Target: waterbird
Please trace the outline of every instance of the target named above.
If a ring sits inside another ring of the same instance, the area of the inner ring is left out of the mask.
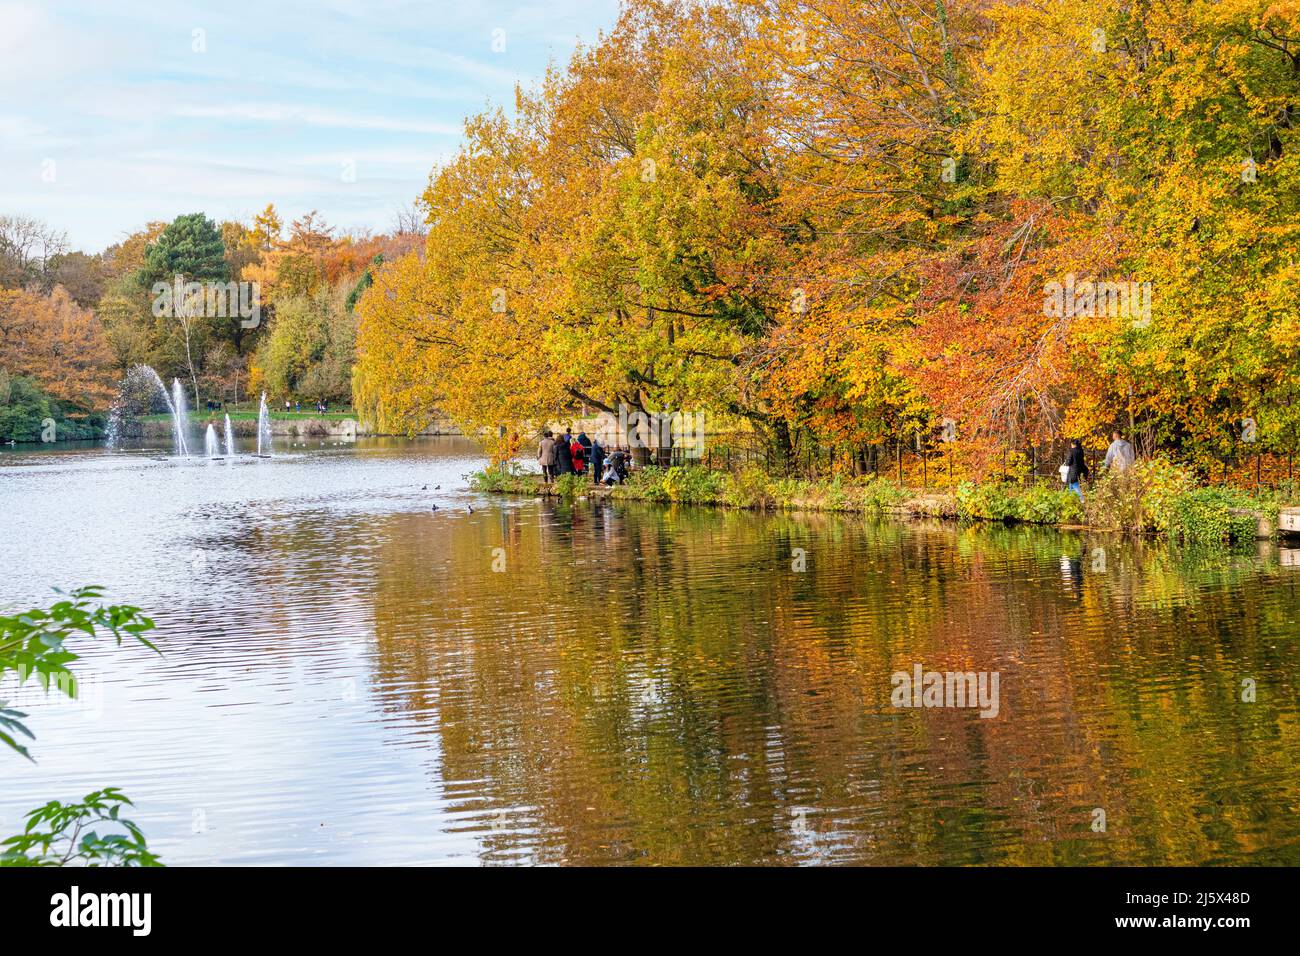
[[[425,486],[422,486],[421,490],[427,490],[428,485],[423,485]]]
[[[474,510],[471,505],[467,505],[467,510],[469,514],[473,514]]]

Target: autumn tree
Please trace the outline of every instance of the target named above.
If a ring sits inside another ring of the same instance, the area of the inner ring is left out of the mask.
[[[47,394],[83,409],[103,408],[112,395],[112,356],[99,321],[91,311],[78,305],[62,287],[56,287],[48,294],[27,290],[0,290],[0,366],[11,375],[22,375],[38,383]]]

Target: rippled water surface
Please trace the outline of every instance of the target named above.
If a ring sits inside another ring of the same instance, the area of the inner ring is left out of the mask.
[[[458,438],[295,447],[274,459],[207,463],[93,449],[0,453],[0,603],[48,603],[51,588],[93,583],[155,615],[162,657],[138,647],[91,646],[82,665],[84,697],[74,704],[0,688],[31,714],[37,765],[0,753],[0,830],[18,830],[24,809],[112,784],[129,792],[150,842],[169,864],[688,863],[1300,863],[1300,715],[1297,704],[1300,560],[1271,543],[1243,554],[1194,554],[1112,538],[1009,528],[885,522],[473,496],[462,476],[481,465],[478,450]],[[891,674],[923,668],[1000,674],[1000,713],[986,720],[970,709],[891,707]],[[1255,681],[1256,700],[1242,701],[1243,680]]]

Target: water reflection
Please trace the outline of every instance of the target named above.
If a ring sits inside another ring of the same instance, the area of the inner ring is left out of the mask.
[[[1246,557],[1181,562],[1164,549],[1106,541],[1111,560],[1104,573],[1085,572],[1087,543],[1076,537],[1011,529],[931,527],[624,506],[543,506],[429,534],[390,535],[393,556],[378,565],[376,634],[383,683],[419,688],[385,696],[390,711],[401,714],[414,700],[442,745],[447,793],[475,815],[467,827],[505,819],[485,845],[486,856],[546,861],[704,863],[821,859],[890,864],[1172,862],[1281,859],[1294,852],[1295,728],[1294,582]],[[937,670],[996,671],[1002,675],[1002,715],[986,722],[967,710],[892,711],[889,676],[918,662]],[[1271,688],[1270,701],[1242,704],[1237,684],[1251,675]],[[512,565],[498,576],[488,569],[493,547],[505,547]],[[790,570],[796,546],[809,556],[805,574]],[[1107,832],[1090,830],[1098,806],[1106,810]]]
[[[140,798],[139,816],[172,862],[370,862],[1035,864],[1297,862],[1297,573],[1270,544],[1250,554],[1195,554],[1101,535],[624,505],[471,499],[458,476],[474,465],[472,450],[443,442],[328,449],[229,478],[163,465],[107,468],[83,453],[62,466],[0,468],[0,504],[13,508],[31,490],[95,488],[108,502],[72,537],[43,504],[8,551],[18,595],[111,567],[114,590],[159,611],[168,656],[161,660],[97,653],[91,665],[121,692],[97,721],[50,709],[37,720],[39,769],[21,768],[0,792],[0,814],[112,781]],[[890,675],[919,663],[930,669],[1000,673],[1000,716],[982,720],[974,710],[891,708]],[[142,495],[172,526],[126,554],[114,544],[140,519]],[[1259,688],[1255,703],[1240,700],[1245,678]],[[1106,832],[1093,831],[1095,809],[1105,809]],[[41,518],[55,522],[37,549]]]

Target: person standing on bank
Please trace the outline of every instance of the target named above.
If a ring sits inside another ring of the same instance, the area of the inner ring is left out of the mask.
[[[586,460],[586,450],[581,442],[579,438],[574,438],[570,436],[571,440],[569,448],[572,458],[573,472],[581,476],[584,472]]]
[[[604,476],[604,468],[606,453],[598,438],[592,440],[589,453],[593,478],[594,482],[598,484],[601,482]]]
[[[543,437],[540,443],[537,459],[542,470],[543,484],[550,484],[556,473],[556,445],[551,430],[547,429],[543,431]]]
[[[1117,429],[1112,432],[1112,441],[1107,451],[1104,461],[1104,466],[1117,472],[1125,472],[1134,464],[1136,457],[1133,445],[1122,437],[1121,432]]]
[[[572,438],[571,434],[567,429],[565,435],[555,437],[555,452],[556,456],[554,477],[575,472],[570,449]]]
[[[1067,470],[1066,481],[1068,488],[1078,496],[1079,500],[1083,501],[1083,496],[1080,483],[1081,479],[1088,477],[1089,472],[1082,447],[1079,439],[1072,439],[1066,462]]]

